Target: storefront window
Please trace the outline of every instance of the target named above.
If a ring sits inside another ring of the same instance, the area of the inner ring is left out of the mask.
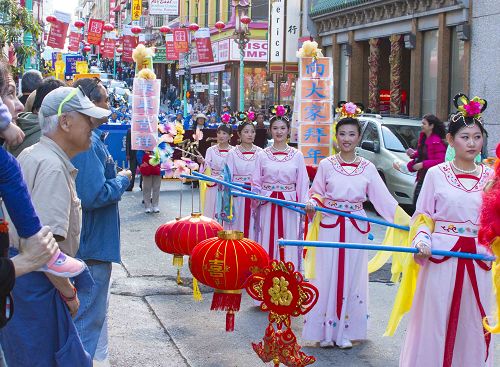
[[[266,81],[267,76],[266,67],[245,67],[244,77],[245,81],[245,110],[251,106],[258,110],[262,109],[266,109],[267,104],[266,100],[269,94],[269,84],[267,80]]]
[[[455,26],[451,33],[451,59],[450,82],[450,101],[449,112],[453,112],[455,109],[452,99],[455,95],[459,93],[464,91],[464,64],[465,58],[464,45],[464,41],[458,39],[457,30]]]
[[[422,108],[422,114],[432,113],[436,114],[437,88],[438,55],[438,30],[424,32],[423,41],[422,88],[422,98],[421,102]]]
[[[215,72],[209,74],[209,80],[208,87],[209,85],[208,94],[208,99],[209,103],[213,106],[218,106],[218,95],[219,73]]]
[[[231,72],[222,72],[222,92],[221,96],[222,100],[222,105],[231,105]]]
[[[339,92],[338,101],[346,101],[348,97],[348,81],[349,57],[342,51],[340,54],[339,80]]]
[[[289,105],[293,111],[294,106],[296,86],[296,75],[294,74],[287,74],[286,81],[286,82],[280,84],[280,104]]]

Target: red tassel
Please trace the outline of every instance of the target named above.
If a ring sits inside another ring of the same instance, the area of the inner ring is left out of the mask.
[[[224,293],[224,291],[216,290],[214,293],[211,306],[211,310],[224,311],[239,311],[240,307],[241,299],[241,290],[237,293]]]
[[[226,332],[233,332],[234,330],[235,317],[235,313],[232,311],[228,311],[226,314]]]

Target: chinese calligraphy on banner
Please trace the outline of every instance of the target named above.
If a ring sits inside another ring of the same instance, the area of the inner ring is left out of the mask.
[[[132,0],[132,21],[136,21],[139,20],[142,14],[142,0]]]
[[[176,28],[178,29],[173,29],[173,40],[175,52],[180,53],[186,53],[189,51],[188,38],[188,30],[183,28]]]
[[[300,77],[297,84],[298,103],[296,106],[297,119],[295,124],[292,128],[292,134],[297,137],[299,149],[303,154],[307,165],[315,165],[319,164],[320,160],[326,158],[332,153],[333,137],[333,78],[332,59],[328,57],[314,59],[312,58],[301,58],[299,62],[300,64]]]
[[[179,56],[178,51],[177,53],[174,46],[173,35],[174,34],[166,34],[165,39],[166,37],[166,59],[169,60],[179,60]]]
[[[80,45],[80,43],[82,39],[82,33],[79,29],[72,25],[70,28],[69,40],[68,49],[71,52],[75,52],[79,51]]]
[[[123,46],[122,61],[127,62],[133,62],[132,54],[133,50],[137,47],[138,43],[138,39],[131,31],[132,26],[130,25],[124,25],[123,28]]]
[[[103,31],[104,21],[100,20],[92,19],[91,18],[89,22],[88,29],[87,40],[89,44],[98,45],[100,45],[102,37]]]
[[[209,28],[200,28],[195,34],[195,38],[196,46],[198,54],[198,62],[214,62],[214,59],[210,37],[210,32]]]
[[[151,151],[156,147],[158,138],[158,118],[160,102],[161,79],[152,80],[148,80],[135,77],[133,87],[133,96],[131,130],[131,144],[133,150],[140,150]]]

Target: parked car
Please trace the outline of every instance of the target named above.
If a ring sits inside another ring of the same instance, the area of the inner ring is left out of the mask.
[[[400,205],[412,205],[415,186],[416,173],[407,171],[406,165],[410,159],[406,154],[406,149],[411,148],[416,149],[421,128],[421,121],[403,118],[383,117],[379,115],[365,114],[359,118],[362,125],[362,133],[360,142],[356,150],[359,155],[367,159],[373,163],[387,186],[390,192]]]

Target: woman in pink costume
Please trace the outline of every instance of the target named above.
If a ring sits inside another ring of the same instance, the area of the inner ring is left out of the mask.
[[[218,179],[222,179],[222,173],[229,151],[233,148],[229,143],[232,133],[232,129],[229,124],[221,123],[217,129],[217,144],[208,148],[205,155],[205,159],[200,159],[199,162],[204,164],[202,168],[204,173]],[[203,204],[203,215],[210,218],[220,219],[217,212],[216,214],[216,208],[218,189],[218,185],[215,183],[208,182],[200,185],[200,187],[205,186]]]
[[[447,137],[448,143],[455,149],[456,155],[453,160],[431,168],[425,178],[412,221],[416,233],[412,238],[412,245],[419,249],[419,254],[415,255],[415,260],[421,265],[410,315],[407,333],[400,357],[400,367],[434,366],[453,367],[462,366],[493,366],[492,355],[493,348],[491,335],[484,330],[482,321],[490,312],[490,301],[492,293],[491,262],[431,256],[431,249],[476,253],[487,253],[487,249],[477,243],[478,222],[484,187],[493,176],[493,170],[483,165],[475,163],[475,158],[481,151],[485,133],[480,114],[486,107],[486,102],[476,97],[470,101],[463,95],[455,96],[455,102],[460,112],[451,116]],[[462,101],[463,105],[458,107],[458,101]]]
[[[238,126],[238,135],[241,141],[241,144],[232,149],[228,154],[226,163],[230,173],[230,177],[232,182],[250,185],[253,172],[255,169],[257,155],[262,149],[253,144],[255,138],[256,132],[253,122],[255,118],[255,112],[249,112],[247,113],[239,112],[236,117],[240,122]],[[252,208],[251,199],[240,197],[233,197],[233,217],[231,222],[224,222],[224,228],[243,232],[245,238],[255,240],[253,216],[251,214]]]
[[[302,338],[309,341],[320,342],[320,346],[325,347],[336,345],[341,348],[352,348],[352,340],[367,339],[368,275],[368,251],[324,248],[307,249],[306,264],[306,276],[311,277],[310,281],[319,289],[318,303],[305,317]],[[351,116],[340,119],[336,126],[336,137],[340,152],[321,161],[310,191],[311,198],[307,204],[306,211],[310,214],[314,213],[316,206],[337,210],[362,216],[366,216],[363,206],[365,201],[370,200],[377,211],[386,221],[393,222],[399,207],[396,201],[388,191],[375,166],[366,159],[356,156],[355,149],[359,142],[361,133],[359,121],[355,118],[358,107],[350,102],[340,108],[341,116]],[[331,241],[354,243],[366,243],[370,227],[368,222],[317,212],[307,240]],[[314,275],[307,270],[312,267]]]
[[[288,145],[287,141],[290,131],[290,121],[286,114],[289,110],[287,106],[272,106],[269,111],[274,114],[270,121],[270,131],[274,141],[273,145],[257,153],[256,165],[252,177],[252,191],[260,195],[289,201],[306,202],[309,182],[303,155],[300,151]],[[300,235],[299,227],[300,221],[299,215],[295,212],[269,202],[255,202],[256,209],[257,240],[267,251],[271,259],[281,259],[293,262],[298,270],[299,249],[294,247],[286,248],[285,253],[280,255],[277,242],[279,238],[294,239],[299,239]]]

